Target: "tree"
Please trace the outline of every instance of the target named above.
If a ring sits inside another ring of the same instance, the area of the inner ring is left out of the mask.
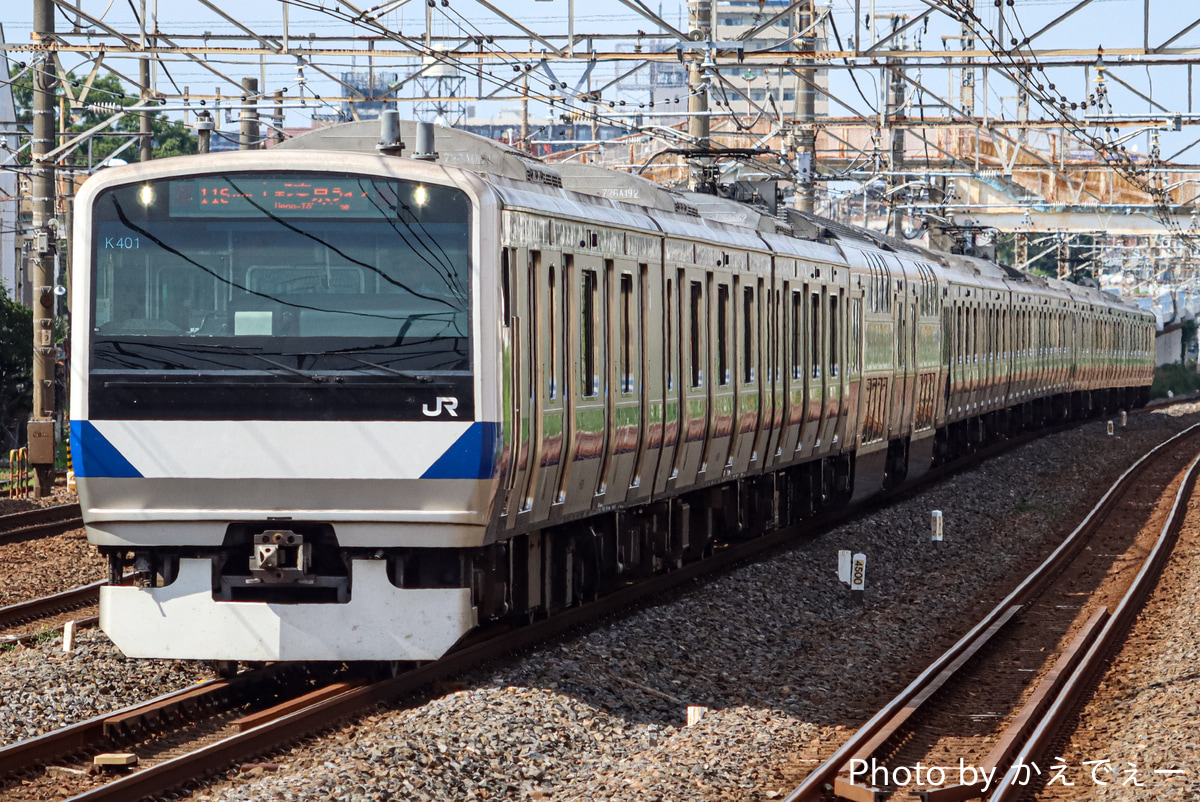
[[[60,130],[78,133],[98,125],[113,114],[112,110],[93,108],[95,104],[128,107],[138,104],[141,100],[136,92],[129,92],[115,75],[96,77],[85,101],[85,108],[72,114],[65,127],[60,119]],[[162,112],[154,112],[151,121],[154,159],[197,153],[197,142],[195,135],[179,121],[172,121]],[[17,123],[31,125],[34,89],[33,82],[34,70],[23,72],[18,64],[12,68],[14,102],[17,108]],[[102,131],[94,136],[90,152],[94,163],[99,163],[128,141],[128,137]],[[140,114],[130,113],[120,118],[114,127],[117,132],[136,133],[140,127]],[[135,144],[122,151],[119,158],[132,162],[140,160],[140,148]],[[68,76],[72,95],[78,97],[85,83],[70,72]],[[88,150],[85,144],[73,156],[74,163],[86,163]],[[28,163],[27,152],[23,154],[22,163]],[[66,91],[60,87],[60,94]]]
[[[20,441],[22,424],[32,413],[32,356],[33,326],[32,309],[9,299],[5,289],[0,285],[0,435],[3,439],[5,449],[16,447]]]

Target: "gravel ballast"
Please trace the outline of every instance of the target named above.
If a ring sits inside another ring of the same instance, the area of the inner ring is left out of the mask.
[[[1130,418],[1128,429],[1109,439],[1103,420],[1045,438],[884,510],[713,580],[694,584],[684,593],[563,643],[545,646],[464,678],[461,687],[405,709],[378,709],[354,724],[243,768],[192,795],[204,800],[430,799],[626,799],[630,800],[773,799],[784,795],[862,721],[967,629],[1051,549],[1134,458],[1197,419],[1194,406]],[[67,708],[66,719],[82,719],[83,696],[96,696],[97,679],[62,672],[95,663],[99,678],[113,665],[137,687],[114,686],[121,699],[111,709],[208,675],[200,666],[162,661],[123,661],[100,641],[62,661],[21,655],[0,660],[4,680],[32,694],[24,704],[4,686],[5,720],[18,716],[24,732],[55,726],[56,705]],[[835,576],[839,548],[868,554],[866,604],[857,607]],[[929,543],[929,516],[932,509],[944,511],[946,542],[937,548]],[[688,705],[709,708],[699,724],[685,726]],[[36,688],[59,688],[47,703]]]
[[[380,710],[345,729],[310,741],[193,793],[201,800],[418,799],[591,799],[665,800],[781,798],[882,704],[955,640],[1045,556],[1135,458],[1196,420],[1195,406],[1129,418],[1129,428],[1109,439],[1103,420],[1045,438],[880,512],[799,544],[796,549],[697,585],[678,597],[561,644],[549,645],[465,679],[462,689],[405,709]],[[868,554],[866,603],[858,608],[835,576],[839,548]],[[946,542],[938,548],[928,542],[932,509],[944,512]],[[685,726],[688,705],[710,708],[698,725]]]
[[[34,646],[17,646],[0,655],[0,745],[30,738],[54,729],[143,701],[212,677],[212,670],[201,663],[163,660],[136,660],[125,658],[98,629],[77,630],[74,650],[70,653],[63,652],[61,631]]]

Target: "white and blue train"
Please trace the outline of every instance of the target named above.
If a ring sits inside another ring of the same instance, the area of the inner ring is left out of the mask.
[[[144,580],[102,589],[101,626],[127,655],[218,660],[425,660],[437,658],[484,619],[545,616],[619,584],[700,559],[722,540],[749,537],[905,479],[993,439],[1057,420],[1144,403],[1153,367],[1153,318],[1113,295],[1024,274],[972,257],[936,253],[794,212],[775,217],[719,197],[676,194],[645,180],[585,165],[547,165],[486,139],[439,128],[436,153],[410,158],[379,151],[376,125],[357,123],[315,131],[271,150],[178,158],[106,170],[85,184],[76,200],[71,373],[72,451],[89,539],[108,557],[115,582],[133,566]]]

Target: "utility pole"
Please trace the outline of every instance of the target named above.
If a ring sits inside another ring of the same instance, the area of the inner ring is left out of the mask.
[[[889,80],[885,119],[892,125],[890,147],[890,166],[892,177],[888,183],[893,191],[889,205],[888,228],[889,233],[899,233],[900,225],[900,216],[896,209],[896,204],[901,200],[899,188],[905,183],[904,169],[905,151],[905,134],[903,126],[899,124],[905,120],[904,108],[906,91],[903,79],[903,61],[899,59],[890,59]],[[892,15],[892,28],[894,33],[908,18],[899,15]],[[905,45],[902,40],[898,45],[903,50]]]
[[[139,115],[139,126],[140,140],[139,145],[140,161],[144,163],[152,159],[153,142],[152,137],[152,111],[141,111]],[[145,105],[151,100],[151,67],[149,57],[139,60],[139,80],[141,84],[141,105]]]
[[[815,210],[815,160],[816,130],[815,126],[816,106],[816,70],[809,68],[796,70],[796,80],[794,117],[795,143],[795,208],[810,213]],[[810,0],[801,6],[798,16],[797,26],[800,31],[807,29],[816,19],[814,5]],[[817,39],[815,35],[806,35],[797,42],[798,47],[804,52],[815,52]]]
[[[198,153],[205,154],[210,153],[211,141],[211,134],[215,127],[215,123],[211,114],[208,110],[203,110],[197,113],[195,125],[198,139]]]
[[[520,139],[518,146],[519,149],[529,152],[531,148],[528,141],[530,136],[529,125],[529,83],[528,68],[523,72],[522,81],[521,120]]]
[[[688,75],[689,101],[688,131],[694,150],[702,152],[711,149],[708,89],[705,62],[707,54],[697,55],[693,51],[689,54]],[[692,39],[698,42],[710,42],[713,37],[713,11],[715,4],[705,0],[689,0],[689,26]],[[689,178],[689,188],[698,191],[715,191],[715,166],[709,157],[695,157]]]
[[[242,88],[242,108],[240,118],[240,133],[239,150],[250,150],[259,148],[260,131],[256,107],[258,96],[258,78],[242,78],[241,82]]]
[[[49,47],[44,59],[35,70],[34,81],[32,159],[33,164],[32,201],[34,239],[33,278],[33,412],[27,428],[30,463],[34,469],[34,492],[37,497],[49,496],[54,484],[54,462],[56,451],[55,412],[55,349],[53,323],[55,296],[53,290],[56,254],[57,224],[54,220],[55,204],[55,169],[53,160],[45,157],[55,147],[56,129],[55,104],[55,59]],[[34,0],[33,36],[42,44],[50,45],[55,33],[53,0]]]
[[[275,111],[273,116],[276,129],[273,136],[275,144],[281,144],[285,139],[284,129],[285,117],[283,103],[283,94],[282,90],[278,90],[274,93]]]

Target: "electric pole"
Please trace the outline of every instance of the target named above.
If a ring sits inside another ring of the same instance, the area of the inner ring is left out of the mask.
[[[259,93],[258,78],[242,78],[241,82],[242,88],[242,108],[240,118],[240,133],[239,150],[250,150],[259,148],[260,130],[257,111],[256,107]]]
[[[152,159],[153,144],[152,131],[152,111],[141,111],[139,115],[139,129],[140,139],[139,143],[140,161],[144,163]],[[141,85],[141,102],[143,106],[149,103],[151,96],[151,68],[149,56],[139,61],[139,78]]]
[[[706,69],[704,63],[708,54],[698,55],[693,50],[688,67],[689,109],[688,130],[691,141],[691,147],[701,152],[711,149],[709,108]],[[689,0],[689,21],[691,38],[697,42],[708,42],[712,41],[715,22],[712,15],[715,4],[706,0]],[[715,191],[713,171],[715,167],[708,157],[697,157],[692,166],[689,187],[699,191]]]
[[[37,497],[49,496],[54,484],[54,463],[56,452],[55,412],[54,271],[56,256],[57,223],[54,219],[55,205],[55,171],[53,159],[46,156],[55,148],[56,134],[55,101],[55,60],[52,49],[47,48],[46,57],[34,71],[32,163],[32,204],[34,236],[33,284],[33,412],[27,428],[30,463],[34,470],[34,492]],[[53,39],[55,5],[53,0],[34,0],[34,36],[41,44],[50,45]]]
[[[813,212],[815,208],[815,165],[816,131],[815,125],[816,109],[816,71],[810,68],[796,70],[795,106],[793,123],[795,132],[795,207],[801,211]],[[815,23],[816,17],[812,0],[801,5],[797,25],[802,32]],[[796,42],[802,51],[816,51],[816,37],[814,32],[803,36]]]

